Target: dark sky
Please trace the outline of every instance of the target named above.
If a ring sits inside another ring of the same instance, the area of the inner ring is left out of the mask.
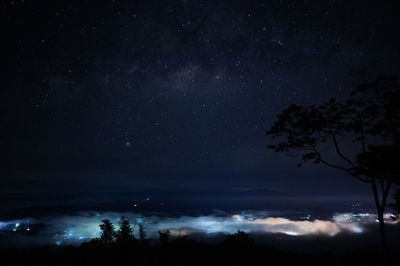
[[[339,195],[368,194],[368,188],[342,173],[319,166],[296,167],[298,159],[282,154],[275,154],[265,147],[273,141],[264,134],[281,110],[291,103],[305,105],[318,103],[327,98],[345,96],[357,80],[351,73],[365,71],[375,74],[397,74],[400,57],[400,8],[396,1],[200,1],[193,0],[169,1],[51,1],[17,0],[1,2],[1,59],[2,73],[0,94],[1,108],[0,157],[3,202],[7,200],[8,206],[23,207],[33,204],[115,200],[135,198],[139,195],[170,192],[176,196],[193,194],[218,198],[271,195]]]

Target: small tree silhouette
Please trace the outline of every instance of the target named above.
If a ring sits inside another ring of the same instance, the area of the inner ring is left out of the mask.
[[[130,222],[126,217],[122,216],[121,217],[119,226],[119,229],[116,234],[116,239],[117,243],[122,244],[128,244],[135,240],[134,236],[132,232],[133,232],[131,227]]]
[[[115,238],[115,232],[114,225],[108,219],[104,219],[103,221],[102,219],[102,224],[99,225],[99,226],[101,230],[100,242],[104,244],[109,244],[114,242]]]
[[[158,231],[159,235],[159,239],[160,245],[167,245],[169,243],[170,239],[171,232],[168,230],[164,232]]]
[[[144,226],[141,224],[139,224],[139,239],[142,245],[143,244],[147,244],[148,240],[147,238],[146,240],[146,233],[144,229]]]

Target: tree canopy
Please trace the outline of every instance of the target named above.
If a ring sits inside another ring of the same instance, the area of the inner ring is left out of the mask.
[[[105,244],[109,244],[113,243],[116,234],[115,231],[114,226],[109,219],[105,219],[103,221],[102,219],[102,224],[99,225],[101,232],[100,239],[101,243]]]
[[[131,227],[130,222],[126,217],[123,216],[120,218],[119,229],[116,233],[116,237],[117,243],[124,244],[128,244],[135,240],[135,238],[133,234],[133,231]]]

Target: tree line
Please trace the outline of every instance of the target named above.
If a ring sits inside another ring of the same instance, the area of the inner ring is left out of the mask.
[[[116,229],[113,223],[108,219],[103,219],[99,225],[101,231],[100,236],[90,241],[88,245],[117,245],[126,246],[138,244],[145,246],[149,243],[150,239],[148,237],[143,224],[139,223],[138,228],[137,236],[135,236],[134,231],[129,220],[124,215],[119,220],[118,229]],[[240,230],[237,231],[237,232],[227,235],[225,241],[224,239],[223,244],[234,245],[246,245],[246,246],[255,244],[254,240],[250,239],[250,234]],[[158,238],[160,246],[164,246],[171,243],[171,233],[168,229],[164,231],[158,231]],[[174,242],[192,242],[185,236],[179,238]]]

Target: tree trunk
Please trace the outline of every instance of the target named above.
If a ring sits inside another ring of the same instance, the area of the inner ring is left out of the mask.
[[[387,194],[383,192],[382,197],[383,197],[382,202],[381,202],[379,198],[379,194],[375,179],[373,179],[371,183],[372,191],[373,191],[374,199],[377,211],[379,224],[380,233],[381,245],[382,250],[385,251],[387,247],[386,233],[384,219],[384,213],[386,205],[386,200]]]
[[[384,210],[385,209],[381,208],[379,209],[378,210],[378,218],[380,231],[381,245],[382,249],[385,250],[387,249],[387,245],[386,232],[384,220]]]

